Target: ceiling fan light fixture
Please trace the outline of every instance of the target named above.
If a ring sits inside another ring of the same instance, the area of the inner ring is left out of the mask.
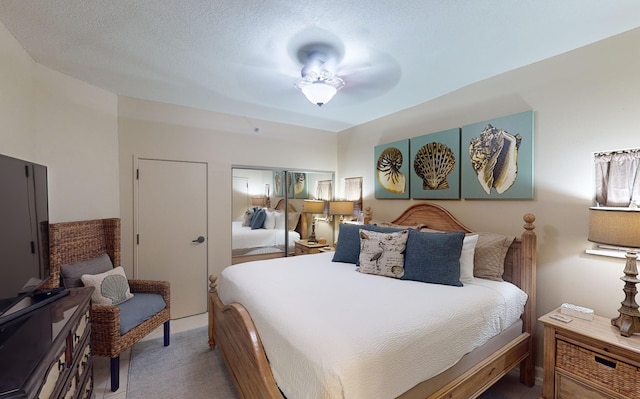
[[[309,101],[313,104],[320,106],[330,101],[337,92],[338,88],[331,84],[325,81],[319,80],[303,85],[298,85],[298,87]]]
[[[311,51],[308,55],[306,63],[301,71],[302,78],[296,81],[295,87],[299,89],[311,103],[320,106],[324,105],[331,100],[338,90],[345,86],[344,80],[333,74],[333,67],[334,61],[325,53],[318,51]]]

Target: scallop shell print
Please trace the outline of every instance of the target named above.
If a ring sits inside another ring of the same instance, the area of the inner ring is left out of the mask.
[[[403,161],[403,157],[402,153],[398,148],[392,147],[388,147],[381,153],[377,161],[377,177],[381,186],[388,191],[399,194],[405,192],[406,187],[404,174],[400,171]]]
[[[450,188],[446,177],[454,170],[455,164],[455,157],[452,150],[447,146],[441,143],[431,142],[421,147],[417,152],[414,159],[414,171],[423,181],[423,190],[442,190]]]
[[[129,288],[128,282],[125,276],[119,275],[110,275],[104,278],[100,286],[100,291],[102,295],[106,298],[111,299],[113,305],[119,304],[123,302],[127,299],[126,293]]]
[[[487,194],[491,194],[491,188],[495,188],[498,194],[502,194],[513,185],[517,177],[517,166],[518,150],[523,137],[519,134],[513,135],[502,129],[495,128],[489,123],[480,135],[471,139],[469,147],[469,153],[472,166],[477,176],[479,183]]]

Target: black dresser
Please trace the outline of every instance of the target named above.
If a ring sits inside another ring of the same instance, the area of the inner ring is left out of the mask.
[[[71,289],[68,295],[7,324],[0,326],[0,398],[34,398],[47,399],[68,398],[72,399],[91,398],[93,390],[93,373],[91,357],[90,336],[91,331],[90,318],[90,299],[93,288]]]

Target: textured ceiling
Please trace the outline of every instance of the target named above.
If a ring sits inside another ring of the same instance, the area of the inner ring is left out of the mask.
[[[0,0],[0,20],[35,60],[45,66],[120,95],[237,115],[253,120],[266,120],[333,131],[339,131],[424,102],[483,79],[586,45],[640,26],[640,0],[392,0],[374,1],[195,0]],[[317,42],[332,44],[340,54],[338,72],[347,84],[329,103],[320,108],[309,103],[293,84],[300,74],[299,48]]]

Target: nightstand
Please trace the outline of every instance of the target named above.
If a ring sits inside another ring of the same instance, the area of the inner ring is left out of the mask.
[[[567,323],[550,318],[550,314],[559,313],[558,309],[538,318],[544,324],[543,390],[541,399],[562,398],[579,398],[584,399],[607,398],[640,398],[640,335],[625,337],[621,336],[618,328],[611,325],[610,319],[594,315],[594,320],[589,321],[573,317],[571,322]]]
[[[320,249],[326,246],[326,244],[310,243],[306,240],[299,240],[295,242],[295,255],[316,254],[320,252]]]

